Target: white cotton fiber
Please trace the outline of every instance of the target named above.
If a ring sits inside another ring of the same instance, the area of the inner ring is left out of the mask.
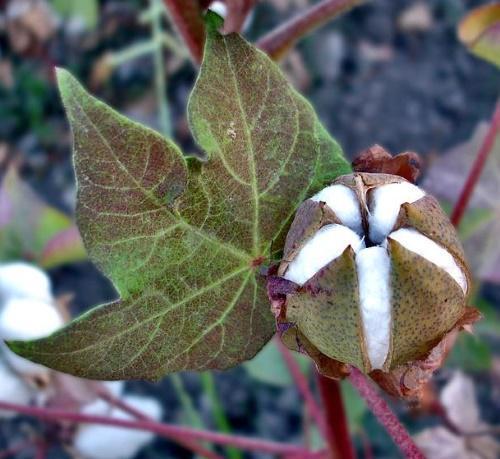
[[[209,9],[212,11],[216,13],[223,18],[226,18],[227,14],[227,8],[226,4],[222,1],[214,1],[210,4]]]
[[[33,397],[33,393],[26,383],[15,374],[12,371],[5,363],[3,360],[0,360],[0,400],[11,403],[22,405],[28,405]],[[11,418],[16,416],[16,413],[10,411],[0,410],[0,418]]]
[[[465,294],[468,288],[466,276],[449,252],[435,242],[414,229],[402,228],[390,234],[389,238],[398,242],[410,251],[414,252],[443,269],[460,285]]]
[[[4,302],[12,298],[29,298],[49,302],[53,301],[51,290],[51,285],[50,280],[45,272],[33,265],[22,262],[17,262],[13,263],[0,264],[0,301]]]
[[[373,369],[382,369],[390,348],[391,316],[390,259],[386,248],[373,246],[359,251],[356,256],[356,262],[359,286],[360,306],[364,333],[368,356]]]
[[[370,237],[371,241],[377,244],[381,243],[391,231],[395,224],[402,204],[407,203],[412,203],[425,196],[425,192],[417,186],[407,182],[393,183],[380,186],[372,191],[372,198],[370,204],[369,227]]]
[[[308,240],[289,266],[284,276],[285,278],[298,284],[302,285],[322,268],[333,260],[341,255],[348,246],[351,246],[355,252],[365,246],[363,240],[352,230],[342,225],[332,224],[320,228],[314,236]]]
[[[125,459],[135,457],[139,450],[152,440],[154,436],[152,433],[138,430],[126,429],[118,427],[103,426],[95,425],[82,425],[77,432],[73,445],[76,451],[85,459]],[[149,417],[157,421],[161,419],[162,415],[162,411],[161,407],[157,401],[151,398],[135,396],[126,396],[122,400],[130,406],[140,411]],[[110,416],[117,419],[132,420],[133,416],[116,408],[111,409]]]
[[[10,351],[3,342],[5,340],[28,340],[41,338],[51,334],[64,325],[64,321],[54,306],[43,301],[23,298],[14,298],[7,301],[0,313],[0,339],[7,362],[18,372],[27,376],[38,373],[43,367],[27,360]]]
[[[359,235],[363,234],[362,222],[359,202],[355,193],[351,188],[343,185],[332,185],[324,189],[312,197],[311,200],[318,202],[325,202],[341,221],[344,225],[348,227]]]

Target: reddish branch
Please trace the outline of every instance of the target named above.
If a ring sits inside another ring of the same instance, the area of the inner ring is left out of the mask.
[[[315,422],[324,438],[327,439],[328,433],[328,429],[321,409],[318,405],[310,389],[309,384],[306,378],[303,374],[297,362],[294,358],[289,350],[284,345],[277,335],[275,339],[277,346],[282,355],[284,361],[305,403],[310,416]]]
[[[131,415],[139,420],[154,421],[153,419],[134,407],[124,402],[110,393],[103,386],[102,390],[97,391],[100,398],[106,401],[110,404]],[[202,457],[209,459],[223,459],[221,456],[206,448],[196,442],[179,439],[175,441],[177,443],[186,449],[193,452]]]
[[[255,451],[291,457],[299,457],[303,459],[311,459],[316,458],[322,454],[321,452],[312,452],[299,446],[291,445],[270,441],[251,438],[243,436],[223,434],[219,433],[147,420],[129,420],[119,419],[102,416],[86,415],[82,413],[63,410],[25,406],[0,401],[0,409],[35,417],[50,422],[57,422],[66,421],[76,423],[87,423],[104,425],[148,431],[165,438],[176,441],[180,440],[187,441],[204,441],[222,445],[230,445],[240,449]]]
[[[363,0],[323,0],[304,11],[294,17],[266,35],[256,42],[257,46],[267,53],[270,57],[276,60],[280,59],[299,39],[313,30],[325,24],[334,18],[365,1]]]
[[[459,225],[467,208],[476,185],[480,177],[489,155],[493,149],[497,135],[500,131],[500,99],[497,103],[489,129],[476,157],[472,168],[469,174],[456,204],[452,212],[451,221],[455,227]]]
[[[318,374],[318,384],[322,398],[326,415],[328,429],[326,438],[332,452],[337,452],[337,457],[344,459],[355,459],[355,452],[351,440],[347,423],[347,419],[342,398],[340,383],[336,380],[331,379]]]
[[[205,28],[200,5],[197,0],[163,0],[165,5],[168,10],[172,20],[179,33],[189,50],[194,61],[199,64],[202,60],[205,37]]]
[[[395,443],[403,453],[407,459],[426,459],[423,454],[413,441],[409,434],[385,401],[380,396],[374,387],[359,370],[353,367],[349,379],[364,400],[370,410],[384,427]]]

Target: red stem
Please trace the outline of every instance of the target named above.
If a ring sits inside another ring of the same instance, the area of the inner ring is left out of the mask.
[[[140,420],[145,420],[155,422],[153,419],[134,407],[124,402],[110,393],[103,386],[102,390],[97,389],[97,393],[101,399],[105,400],[110,404],[131,415]],[[177,443],[186,449],[191,451],[202,457],[209,459],[223,459],[221,456],[206,448],[196,442],[179,439],[175,442]]]
[[[173,23],[177,30],[189,50],[194,61],[199,64],[202,60],[205,37],[205,28],[200,5],[197,0],[163,0],[165,5],[169,12]]]
[[[366,0],[323,0],[318,3],[301,12],[285,23],[273,30],[257,41],[256,45],[268,54],[273,59],[278,60],[301,38],[313,30],[325,24],[334,18]]]
[[[364,400],[370,410],[384,427],[395,443],[403,453],[407,459],[426,459],[423,454],[413,441],[409,434],[392,411],[385,400],[381,397],[373,386],[359,370],[353,367],[349,379],[351,383],[356,389]]]
[[[284,345],[277,335],[275,339],[276,344],[291,375],[301,395],[305,402],[309,414],[317,425],[321,433],[326,440],[328,437],[328,429],[325,420],[325,418],[320,407],[317,403],[311,390],[310,389],[308,381],[301,371],[300,367],[288,348]]]
[[[496,105],[495,111],[492,118],[489,129],[477,154],[474,163],[451,215],[451,220],[452,224],[458,227],[468,206],[476,185],[480,177],[487,160],[493,148],[497,134],[500,130],[500,99]]]
[[[355,459],[355,451],[350,436],[340,387],[340,383],[336,380],[323,376],[318,373],[318,384],[322,398],[327,420],[328,432],[326,438],[332,451],[337,452],[337,457],[341,459]]]
[[[129,420],[119,419],[102,416],[86,415],[82,413],[62,410],[19,405],[0,401],[0,409],[15,412],[45,420],[54,422],[67,421],[77,423],[88,423],[120,427],[148,431],[168,439],[194,441],[205,441],[223,445],[229,445],[242,449],[280,455],[297,456],[303,459],[310,459],[317,458],[322,452],[312,452],[299,446],[291,445],[270,441],[241,436],[225,434],[146,420]]]

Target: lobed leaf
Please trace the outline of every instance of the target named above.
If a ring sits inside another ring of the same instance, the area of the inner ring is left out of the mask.
[[[262,263],[269,262],[273,240],[283,233],[298,204],[308,195],[339,174],[349,170],[338,146],[325,132],[309,104],[292,89],[276,66],[263,54],[236,35],[220,36],[213,27],[208,36],[204,61],[189,103],[189,118],[196,139],[207,152],[207,161],[186,160],[176,146],[156,133],[123,117],[88,94],[69,73],[60,70],[57,77],[74,136],[75,167],[78,181],[78,223],[90,256],[103,272],[112,279],[120,295],[119,301],[95,308],[49,338],[31,342],[10,342],[9,346],[23,356],[61,371],[95,379],[158,378],[168,372],[190,369],[227,368],[253,357],[274,333],[274,323],[259,270]]]

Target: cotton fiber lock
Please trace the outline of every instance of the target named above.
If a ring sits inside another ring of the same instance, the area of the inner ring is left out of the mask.
[[[306,201],[299,207],[287,237],[283,258],[278,271],[279,276],[297,285],[287,295],[279,313],[281,322],[286,324],[285,343],[288,334],[312,347],[323,357],[355,366],[367,373],[377,370],[386,372],[417,359],[422,359],[459,321],[466,311],[466,301],[470,286],[470,277],[461,245],[453,227],[435,199],[413,184],[398,176],[372,173],[358,173],[339,177],[334,183]]]

